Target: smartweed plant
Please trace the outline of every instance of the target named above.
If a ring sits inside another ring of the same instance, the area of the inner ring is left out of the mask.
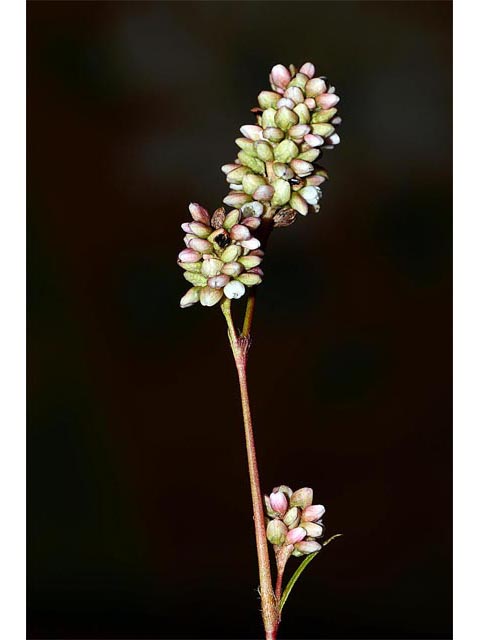
[[[268,495],[262,496],[256,453],[247,382],[247,359],[250,346],[257,287],[265,277],[261,266],[269,236],[275,228],[288,227],[300,216],[320,212],[321,186],[328,178],[326,171],[318,163],[324,149],[333,149],[340,141],[336,128],[341,122],[336,106],[340,99],[325,77],[315,75],[314,65],[308,62],[299,67],[276,64],[269,75],[271,90],[260,91],[257,107],[252,108],[257,123],[240,127],[241,136],[235,141],[240,150],[235,161],[221,167],[231,190],[222,202],[232,210],[219,207],[211,214],[196,202],[189,205],[191,220],[182,224],[186,248],[178,254],[178,264],[184,271],[184,277],[192,286],[181,299],[180,306],[185,309],[199,302],[206,307],[220,306],[226,321],[228,336],[238,375],[244,424],[259,572],[261,608],[266,640],[276,639],[284,605],[296,581],[308,564],[336,535],[324,541],[324,505],[313,504],[313,490],[307,486],[294,491],[287,485],[276,486]],[[232,301],[245,297],[246,303],[241,331],[232,318]],[[292,556],[304,559],[283,589],[285,565]],[[272,544],[276,567],[276,581],[272,582],[268,543]]]

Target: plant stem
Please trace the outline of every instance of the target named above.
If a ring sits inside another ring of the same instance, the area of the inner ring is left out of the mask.
[[[263,502],[259,476],[248,390],[246,364],[247,366],[247,355],[250,342],[249,332],[253,315],[254,300],[252,296],[249,310],[248,305],[244,324],[249,334],[238,336],[232,320],[229,300],[222,303],[222,309],[227,323],[230,342],[236,366],[240,389],[250,483],[252,499],[255,534],[258,561],[262,614],[266,640],[276,640],[278,625],[278,613],[277,602],[273,591],[267,540],[264,519]]]

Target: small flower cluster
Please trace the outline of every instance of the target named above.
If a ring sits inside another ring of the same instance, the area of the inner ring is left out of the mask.
[[[321,550],[321,544],[317,541],[323,534],[324,528],[321,519],[325,512],[325,507],[321,505],[312,505],[313,493],[311,488],[304,487],[294,492],[288,486],[282,485],[274,489],[270,496],[264,496],[267,515],[267,523],[266,534],[269,541],[275,546],[277,551],[282,547],[286,548],[291,547],[291,553],[295,556],[302,556]]]
[[[191,203],[189,209],[193,220],[181,225],[186,234],[184,240],[186,248],[178,254],[178,264],[185,271],[184,278],[194,286],[182,298],[179,305],[183,308],[188,307],[199,301],[204,306],[213,306],[225,297],[235,299],[244,296],[245,288],[257,285],[262,281],[263,273],[259,266],[263,257],[263,252],[260,248],[260,241],[252,235],[252,231],[259,227],[264,206],[258,202],[245,206],[241,210],[235,209],[226,214],[224,208],[218,208],[211,217],[207,210],[196,203]]]
[[[273,91],[262,91],[257,98],[259,106],[251,110],[257,113],[257,125],[245,125],[240,128],[242,136],[235,141],[240,150],[234,163],[222,166],[231,190],[223,202],[230,206],[238,207],[250,201],[268,202],[272,207],[287,206],[303,216],[311,211],[318,212],[321,195],[320,185],[327,179],[326,171],[316,164],[322,149],[332,149],[340,140],[335,128],[341,121],[334,106],[340,101],[333,88],[324,77],[315,77],[314,65],[307,61],[298,71],[292,64],[289,69],[279,64],[274,66],[270,74],[270,81]]]

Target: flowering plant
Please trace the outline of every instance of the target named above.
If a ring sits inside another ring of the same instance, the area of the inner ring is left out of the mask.
[[[182,224],[186,248],[178,254],[178,264],[184,271],[184,277],[192,286],[181,299],[180,306],[185,309],[198,302],[207,307],[219,304],[226,321],[228,335],[239,379],[253,508],[263,620],[266,640],[276,640],[284,603],[297,579],[308,564],[337,534],[322,543],[324,505],[313,505],[313,490],[307,487],[294,491],[283,484],[262,498],[247,384],[247,362],[255,304],[256,287],[262,282],[264,274],[261,266],[268,238],[274,228],[290,226],[298,216],[319,212],[322,194],[321,186],[327,179],[327,173],[318,163],[324,149],[332,149],[340,140],[335,128],[342,122],[336,108],[339,98],[325,77],[316,77],[314,65],[308,62],[299,67],[275,65],[270,72],[271,90],[260,91],[257,106],[252,109],[257,123],[243,125],[236,143],[240,150],[235,161],[222,167],[230,189],[222,202],[233,209],[218,208],[211,214],[197,203],[190,203],[191,220]],[[231,301],[247,295],[247,300],[242,330],[237,330],[232,317]],[[305,557],[282,591],[285,566],[291,556]],[[277,571],[275,588],[272,583],[268,542],[273,546]]]

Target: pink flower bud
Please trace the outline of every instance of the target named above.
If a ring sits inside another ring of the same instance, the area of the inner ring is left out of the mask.
[[[242,224],[250,229],[256,229],[260,226],[261,222],[262,221],[258,218],[254,217],[249,217],[242,220]]]
[[[286,536],[286,541],[291,544],[297,543],[301,541],[305,538],[307,534],[304,528],[300,526],[290,530]]]
[[[252,238],[240,242],[241,246],[245,248],[250,250],[254,250],[259,248],[261,243],[260,242],[257,238],[252,237]]]
[[[227,174],[234,170],[239,168],[240,165],[234,163],[230,163],[222,166],[221,169],[224,174]]]
[[[311,522],[302,522],[301,525],[305,530],[308,536],[311,537],[316,538],[320,537],[323,533],[323,526],[317,523]]]
[[[235,208],[237,208],[248,202],[250,200],[250,196],[242,192],[238,192],[236,193],[231,193],[226,196],[223,200],[224,203]]]
[[[272,82],[277,86],[285,89],[289,83],[291,79],[291,75],[289,71],[285,66],[281,64],[277,64],[272,68],[271,73]]]
[[[259,201],[270,201],[273,196],[274,192],[274,188],[270,185],[260,185],[255,191],[253,195],[254,200]]]
[[[243,125],[240,129],[243,136],[252,140],[258,140],[262,138],[263,129],[259,126],[255,125]]]
[[[208,237],[211,234],[212,230],[209,226],[200,222],[194,222],[190,223],[191,232],[193,233],[199,237],[204,238]]]
[[[279,109],[283,107],[288,107],[286,108],[292,109],[296,106],[292,99],[288,98],[282,98],[278,101],[277,105],[277,109]]]
[[[197,222],[204,223],[202,224],[209,225],[210,223],[210,217],[206,209],[197,203],[190,203],[189,210],[193,219]]]
[[[339,102],[340,98],[335,94],[329,93],[325,93],[317,97],[316,103],[324,109],[329,109],[335,106]]]
[[[299,71],[305,75],[309,78],[313,78],[315,74],[315,68],[313,64],[309,62],[305,62],[300,68]]]
[[[326,93],[326,85],[323,79],[319,78],[312,78],[307,82],[306,87],[306,93],[307,97],[314,97],[322,93]]]
[[[291,161],[290,166],[295,173],[300,177],[304,177],[308,175],[312,172],[314,168],[312,164],[303,160],[296,158]]]
[[[212,244],[208,240],[196,237],[193,237],[189,242],[188,247],[197,251],[201,253],[208,253],[212,251]]]
[[[241,224],[237,224],[232,227],[230,232],[231,238],[238,241],[244,240],[248,240],[251,236],[251,234],[248,228]]]
[[[304,540],[295,544],[295,549],[296,549],[303,554],[306,555],[313,553],[320,550],[321,546],[318,542],[314,541],[308,541]]]
[[[190,223],[186,222],[187,223],[182,223],[181,227],[184,232],[187,233],[191,233],[191,230]]]
[[[286,497],[283,492],[274,492],[270,494],[270,503],[273,510],[281,515],[285,514],[288,508],[288,502]]]
[[[323,516],[325,512],[325,507],[322,505],[312,505],[305,508],[302,514],[302,521],[311,522],[315,522],[319,520]]]
[[[229,276],[222,274],[221,275],[217,275],[209,278],[208,281],[208,286],[212,288],[213,289],[220,289],[224,287],[230,280]]]
[[[307,106],[309,110],[314,110],[316,107],[317,106],[314,98],[308,97],[310,98],[306,98],[304,102],[306,106]]]
[[[191,263],[199,261],[201,257],[201,255],[199,252],[192,249],[183,249],[178,255],[178,259],[182,262]]]
[[[305,135],[304,141],[311,147],[319,147],[324,143],[324,139],[320,136],[315,134],[308,133],[310,134]]]

